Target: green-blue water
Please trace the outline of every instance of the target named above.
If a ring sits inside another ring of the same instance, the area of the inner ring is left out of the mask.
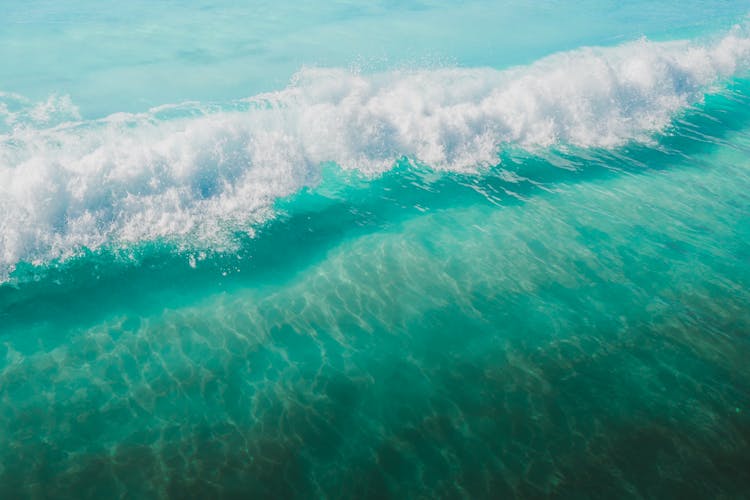
[[[224,56],[202,62],[169,56],[170,44],[155,47],[149,65],[146,50],[124,57],[120,43],[70,55],[72,69],[24,59],[36,50],[54,55],[98,38],[93,33],[135,34],[135,46],[146,42],[143,5],[116,14],[38,2],[10,7],[0,25],[2,51],[18,62],[0,73],[0,198],[0,498],[744,498],[750,495],[750,84],[750,41],[742,24],[745,6],[733,3],[632,6],[539,4],[556,15],[579,19],[539,40],[530,34],[547,26],[524,6],[474,3],[459,6],[378,4],[369,10],[342,2],[323,8],[264,5],[255,31],[265,38],[263,51],[245,53],[239,19],[253,11],[235,6],[216,10],[160,5],[151,15],[155,33],[174,31],[182,51],[210,47]],[[360,71],[331,68],[378,56],[365,42],[378,39],[392,60],[400,45],[379,29],[438,19],[433,30],[418,26],[403,58]],[[491,33],[486,51],[463,23],[444,41],[439,34],[455,15],[511,27],[522,18],[530,28]],[[292,28],[314,40],[309,54],[280,44]],[[152,89],[149,82],[162,72],[176,72],[175,87]],[[288,86],[274,82],[301,65],[322,61],[324,68],[302,70]],[[242,100],[239,88],[249,83],[273,92]],[[213,39],[210,27],[219,18],[229,22],[226,34]],[[281,62],[262,76],[254,65],[275,56]],[[201,68],[207,79],[181,79],[190,68]],[[31,37],[55,21],[61,30]],[[121,55],[106,67],[96,64],[108,54]],[[331,37],[360,42],[331,46]],[[139,76],[134,86],[117,75]],[[93,81],[109,81],[92,94]],[[431,57],[427,68],[413,61]]]

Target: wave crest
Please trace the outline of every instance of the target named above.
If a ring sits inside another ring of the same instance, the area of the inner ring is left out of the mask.
[[[550,56],[531,65],[503,71],[472,68],[395,71],[368,76],[341,69],[302,69],[287,88],[223,106],[208,106],[197,103],[160,107],[141,114],[116,114],[100,120],[81,121],[70,99],[55,97],[37,105],[8,94],[0,94],[0,115],[7,129],[0,136],[0,280],[6,279],[19,261],[39,262],[68,257],[83,249],[189,235],[198,241],[213,242],[232,231],[248,229],[271,215],[274,201],[315,183],[322,163],[329,162],[373,176],[386,170],[403,156],[441,170],[471,171],[497,162],[498,151],[508,144],[534,150],[561,143],[584,147],[612,147],[631,140],[645,140],[668,125],[676,112],[700,100],[712,85],[749,67],[750,39],[738,28],[713,44],[701,45],[684,41],[659,43],[642,40],[610,48],[586,48]]]

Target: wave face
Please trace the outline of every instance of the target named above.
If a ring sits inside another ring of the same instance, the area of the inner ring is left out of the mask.
[[[43,263],[76,255],[80,252],[162,239],[220,248],[230,244],[234,232],[252,232],[255,225],[271,217],[275,202],[319,181],[322,166],[328,162],[370,177],[390,169],[402,157],[437,170],[475,172],[499,162],[499,152],[510,147],[534,151],[551,147],[617,147],[629,141],[649,141],[654,133],[662,132],[676,113],[699,101],[716,85],[749,67],[750,41],[739,28],[710,44],[638,41],[611,48],[586,48],[554,55],[528,66],[505,70],[460,68],[401,71],[364,75],[341,69],[303,69],[287,88],[222,106],[191,103],[155,108],[143,114],[115,114],[99,120],[82,121],[70,98],[54,97],[37,104],[11,94],[0,95],[0,113],[7,131],[0,136],[0,266],[0,279],[6,280],[19,262]]]
[[[115,498],[130,495],[146,498],[307,498],[311,496],[357,498],[469,497],[478,498],[580,497],[592,490],[618,496],[687,496],[741,498],[748,489],[750,284],[750,82],[738,82],[679,119],[670,133],[651,145],[550,153],[544,157],[504,156],[506,167],[477,174],[436,173],[403,167],[336,193],[325,176],[320,188],[292,199],[281,214],[235,252],[205,256],[148,247],[142,261],[123,264],[106,255],[88,255],[0,290],[0,497]]]

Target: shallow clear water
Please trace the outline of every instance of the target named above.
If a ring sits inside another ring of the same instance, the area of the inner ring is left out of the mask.
[[[744,497],[750,489],[750,79],[750,39],[744,26],[745,6],[735,2],[635,4],[545,2],[533,7],[512,2],[400,3],[257,4],[251,7],[167,4],[104,8],[101,4],[35,2],[7,5],[0,26],[0,80],[0,391],[0,498],[497,497]]]

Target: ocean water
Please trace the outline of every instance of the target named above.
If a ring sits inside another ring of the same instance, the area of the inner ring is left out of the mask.
[[[0,0],[0,392],[0,498],[748,498],[750,493],[750,33],[747,3],[725,1],[583,2],[263,2],[14,2]]]

